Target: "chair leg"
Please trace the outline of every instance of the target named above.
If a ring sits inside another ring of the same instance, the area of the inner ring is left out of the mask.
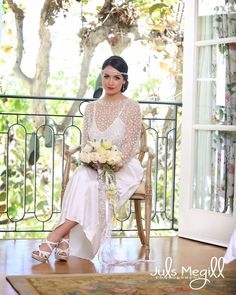
[[[71,162],[71,155],[68,155],[68,159],[67,159],[63,175],[62,181],[61,196],[61,203],[62,201],[62,200],[64,196],[64,194],[66,187],[67,184],[69,179],[69,175]]]
[[[140,202],[142,202],[138,200],[134,200],[135,210],[135,215],[137,227],[139,237],[142,244],[142,245],[146,245],[146,240],[143,228],[142,220],[141,215],[141,209]]]
[[[149,249],[150,241],[150,235],[151,221],[152,205],[152,196],[150,195],[146,195],[145,202],[145,223],[146,239],[146,244],[148,247]]]
[[[140,249],[139,255],[138,257],[139,259],[143,259],[144,258],[145,260],[149,260],[150,250],[150,248],[144,245],[142,245]]]

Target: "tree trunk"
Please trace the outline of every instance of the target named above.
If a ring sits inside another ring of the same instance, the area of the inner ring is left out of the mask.
[[[34,78],[31,87],[30,91],[30,95],[42,97],[45,96],[48,79],[50,75],[50,58],[51,44],[52,46],[51,40],[51,36],[49,28],[45,24],[41,18],[40,25],[39,33],[40,39],[40,46],[38,52],[36,64],[36,69]],[[34,99],[32,102],[32,111],[40,114],[47,114],[46,102],[42,99]],[[37,128],[44,123],[44,117],[35,117],[35,124]]]

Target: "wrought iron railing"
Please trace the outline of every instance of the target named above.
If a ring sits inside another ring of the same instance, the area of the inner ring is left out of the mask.
[[[65,147],[73,148],[81,143],[82,129],[82,119],[85,105],[93,99],[82,99],[55,97],[39,97],[8,95],[0,95],[1,104],[0,111],[0,237],[35,237],[40,233],[49,232],[57,222],[60,215],[61,205],[61,182],[65,161],[63,156]],[[178,184],[177,180],[179,168],[179,161],[178,156],[180,136],[178,118],[180,118],[182,104],[177,102],[147,101],[139,101],[143,115],[143,121],[147,129],[148,137],[148,143],[154,151],[156,156],[153,162],[153,194],[152,233],[156,234],[162,230],[177,230],[177,216],[178,204],[176,195],[178,199]],[[113,233],[126,233],[136,231],[136,225],[134,221],[134,213],[132,202],[123,211],[121,215],[114,221]],[[31,100],[43,100],[47,102],[48,113],[38,113],[30,110]],[[75,115],[64,115],[75,100],[79,106]],[[78,165],[76,157],[73,162],[74,168]],[[24,112],[15,110],[20,108],[25,108]]]

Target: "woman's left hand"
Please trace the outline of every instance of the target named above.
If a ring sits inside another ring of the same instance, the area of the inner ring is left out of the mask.
[[[121,167],[114,167],[113,170],[114,172],[118,172],[119,171]]]
[[[91,165],[90,163],[90,166],[93,170],[98,171],[98,166],[96,164],[92,163]]]

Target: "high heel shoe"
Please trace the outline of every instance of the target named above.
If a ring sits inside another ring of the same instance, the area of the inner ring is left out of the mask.
[[[60,240],[57,247],[55,251],[55,259],[61,261],[67,261],[69,257],[69,244],[69,239],[64,239]],[[68,246],[66,249],[62,249],[58,246],[62,243],[66,243]]]
[[[32,258],[38,260],[36,261],[44,262],[48,261],[49,258],[53,250],[58,244],[58,242],[53,242],[46,240],[42,243],[42,244],[38,246],[38,249],[33,251],[32,254]],[[43,244],[47,244],[47,245],[50,250],[50,251],[41,250],[40,247]]]

